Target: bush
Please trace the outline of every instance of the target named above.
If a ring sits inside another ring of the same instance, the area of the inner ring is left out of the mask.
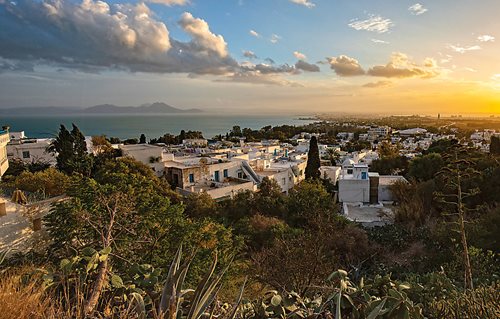
[[[22,173],[15,179],[14,184],[15,188],[25,191],[35,193],[41,193],[48,197],[62,195],[66,190],[71,178],[54,168],[49,168],[45,170],[33,173],[26,171]]]

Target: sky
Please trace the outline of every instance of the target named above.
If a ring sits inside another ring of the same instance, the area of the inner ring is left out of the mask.
[[[345,112],[415,114],[455,113],[500,114],[500,1],[496,0],[289,0],[152,0],[140,1],[0,0],[0,108],[31,106],[89,106],[106,103],[128,106],[160,101],[179,107],[234,112],[314,113]]]

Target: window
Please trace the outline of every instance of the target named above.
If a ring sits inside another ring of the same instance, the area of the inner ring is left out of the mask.
[[[220,180],[220,173],[219,171],[215,171],[214,174],[214,178],[216,182],[219,182]]]
[[[282,178],[282,185],[285,185],[286,183],[286,178]]]
[[[195,182],[194,175],[195,174],[189,174],[189,181],[190,183],[194,183]]]
[[[228,177],[228,169],[224,169],[223,172],[223,177],[226,178]]]
[[[22,154],[24,159],[29,159],[30,157],[30,152],[28,151],[23,151],[23,152]]]
[[[367,178],[367,176],[368,178],[367,173],[368,172],[362,172],[361,177],[363,180],[369,179]]]

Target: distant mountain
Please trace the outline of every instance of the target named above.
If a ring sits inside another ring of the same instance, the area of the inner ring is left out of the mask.
[[[166,114],[199,113],[203,112],[202,110],[193,108],[189,109],[180,109],[161,102],[157,102],[150,104],[146,104],[139,106],[127,106],[123,107],[109,104],[98,105],[86,108],[54,107],[22,107],[16,108],[0,109],[0,114],[9,115],[37,115],[44,114],[42,115],[79,114]]]
[[[145,104],[140,106],[134,107],[122,107],[109,104],[99,105],[87,108],[83,110],[83,113],[92,114],[111,114],[115,113],[120,114],[147,114],[182,113],[198,113],[203,111],[199,109],[182,109],[176,108],[167,104],[159,102],[156,102],[151,104]]]

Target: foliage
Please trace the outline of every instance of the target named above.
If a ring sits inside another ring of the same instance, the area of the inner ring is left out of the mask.
[[[294,187],[290,192],[288,200],[288,211],[286,220],[292,225],[304,227],[311,224],[315,224],[319,221],[324,221],[325,217],[333,217],[337,211],[337,207],[331,195],[327,192],[325,188],[319,180],[306,180]]]
[[[358,267],[370,256],[371,249],[365,232],[353,225],[344,223],[340,221],[325,220],[315,230],[303,230],[284,233],[281,238],[277,238],[272,245],[255,252],[251,255],[256,274],[260,280],[276,289],[286,291],[294,291],[304,294],[310,290],[315,291],[314,287],[321,284],[333,268]]]
[[[218,214],[218,206],[214,199],[206,192],[200,193],[193,193],[188,196],[184,199],[185,203],[185,213],[189,216],[196,218],[201,218],[216,217]]]
[[[454,290],[449,291],[449,296],[445,299],[439,299],[431,302],[427,307],[426,311],[431,318],[441,318],[445,319],[464,318],[478,318],[491,319],[498,318],[500,314],[500,294],[498,294],[500,287],[498,283],[490,286],[480,287],[472,291],[468,291],[464,293]]]
[[[307,165],[305,171],[305,175],[306,179],[316,179],[320,177],[320,174],[319,169],[321,165],[318,146],[317,140],[315,136],[312,136],[310,140],[308,155],[307,161]]]
[[[442,167],[444,164],[442,157],[439,153],[431,153],[414,159],[410,162],[409,167],[408,175],[413,178],[419,181],[427,181],[433,179]]]
[[[387,141],[382,141],[378,146],[378,152],[380,156],[382,159],[398,157],[399,155],[399,149],[397,145],[394,145]]]
[[[9,167],[2,178],[16,177],[24,172],[29,172],[34,173],[45,170],[50,167],[50,164],[45,162],[39,161],[28,163],[26,163],[20,159],[16,159],[10,160],[9,158]]]
[[[389,187],[395,199],[396,206],[395,211],[395,221],[398,222],[413,226],[418,226],[422,225],[432,217],[433,212],[432,208],[433,194],[435,187],[433,181],[422,183],[418,183],[414,181],[407,182],[405,181],[397,181]]]
[[[370,166],[370,171],[377,172],[382,175],[404,175],[408,167],[408,159],[403,156],[397,156],[393,157],[386,157],[379,159],[373,161]]]
[[[68,131],[64,125],[61,125],[59,132],[57,136],[48,149],[50,151],[57,154],[56,161],[57,159],[57,168],[63,172],[70,175],[74,173],[78,173],[89,177],[92,166],[92,159],[87,152],[87,148],[84,136],[74,123],[71,132]]]
[[[69,177],[63,173],[53,168],[49,168],[45,170],[33,173],[26,171],[22,173],[15,179],[14,184],[15,188],[25,191],[35,193],[40,193],[46,196],[57,196],[63,194],[70,181]]]
[[[500,137],[496,136],[492,136],[491,138],[490,145],[490,154],[495,155],[500,155]]]

